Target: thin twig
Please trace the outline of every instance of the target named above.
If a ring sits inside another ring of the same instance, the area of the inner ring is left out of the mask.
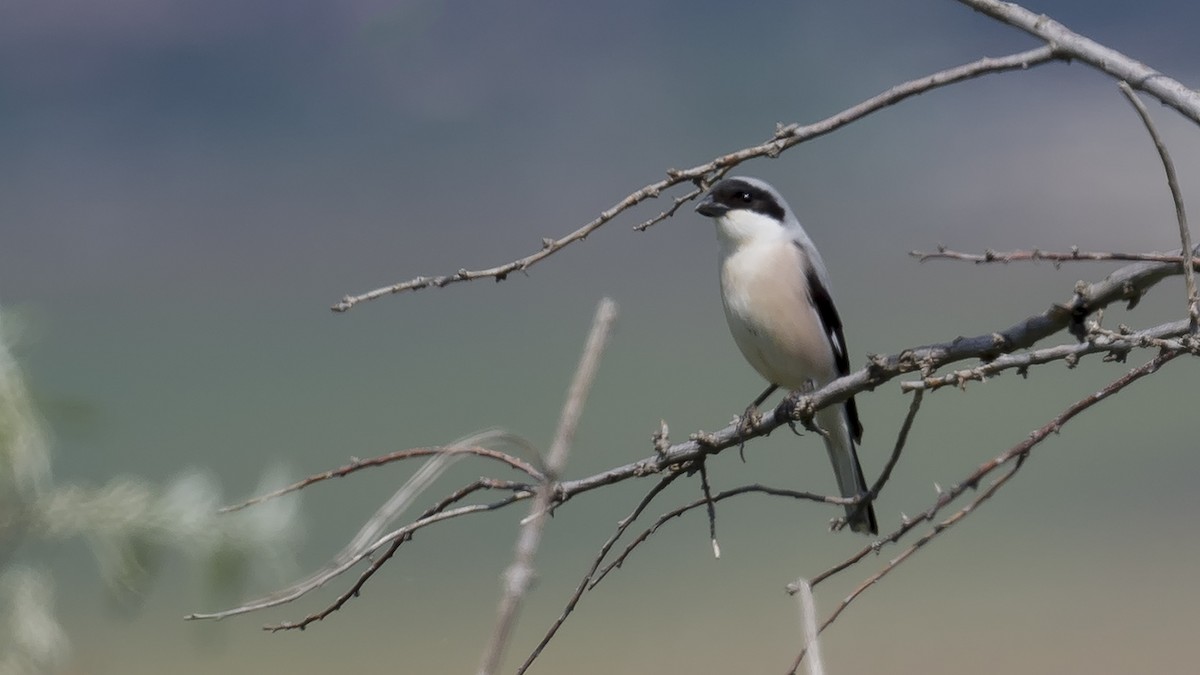
[[[516,672],[516,675],[523,675],[526,671],[539,656],[577,606],[584,592],[588,589],[594,575],[611,549],[627,529],[644,511],[652,500],[683,473],[678,471],[666,474],[639,502],[632,512],[618,523],[617,529],[602,546],[591,566],[570,598],[560,615],[547,631]]]
[[[1003,354],[1026,348],[1043,339],[1082,322],[1089,314],[1120,301],[1133,301],[1163,279],[1181,272],[1179,264],[1147,262],[1129,264],[1112,272],[1101,282],[1077,284],[1074,297],[1067,303],[1053,305],[1043,313],[1029,317],[1003,330],[904,350],[889,356],[872,356],[868,366],[837,379],[800,399],[795,408],[800,414],[810,415],[823,408],[843,402],[854,395],[877,387],[905,373],[919,371],[930,373],[940,367],[967,359],[995,359]],[[673,465],[695,461],[737,445],[748,439],[766,435],[788,421],[788,417],[777,408],[763,413],[761,421],[749,430],[735,422],[716,432],[695,434],[688,440],[673,444],[649,457],[586,477],[562,482],[559,493],[564,499],[623,480],[661,472]]]
[[[1179,186],[1173,161],[1145,106],[1137,97],[1127,82],[1123,81],[1118,84],[1121,91],[1135,109],[1148,132],[1161,159],[1169,189],[1173,199],[1183,253],[1190,253],[1193,249],[1181,190]],[[1184,264],[1183,268],[1187,292],[1187,303],[1190,322],[1190,332],[1196,335],[1200,321],[1200,297],[1197,292],[1193,266]]]
[[[706,511],[708,520],[710,539],[714,556],[718,560],[721,556],[720,548],[716,536],[716,519],[715,506],[713,502],[707,471],[707,464],[704,460],[699,463],[699,470],[702,492],[706,502]]]
[[[899,431],[891,454],[884,468],[859,505],[858,510],[865,508],[869,503],[878,497],[883,487],[887,484],[894,469],[898,462],[906,443],[914,421],[923,401],[923,391],[917,390],[910,403],[909,409]],[[853,517],[846,517],[847,523]]]
[[[684,183],[693,183],[698,186],[686,198],[697,196],[710,184],[714,172],[723,172],[755,157],[775,157],[792,146],[822,136],[875,112],[921,93],[984,75],[1033,67],[1059,58],[1054,48],[1046,46],[998,58],[985,58],[903,83],[819,122],[802,126],[798,124],[781,125],[771,139],[760,144],[730,153],[685,170],[668,170],[667,178],[649,184],[623,198],[589,222],[572,232],[557,239],[546,238],[541,243],[539,250],[524,257],[490,268],[474,270],[460,269],[453,273],[436,276],[422,276],[357,295],[348,295],[330,308],[336,312],[345,312],[362,302],[394,294],[485,278],[503,281],[513,272],[523,272],[563,248],[583,239],[627,210],[649,199],[657,198],[665,190]],[[667,213],[643,223],[639,229],[644,229],[674,213],[683,202],[676,202]]]
[[[545,480],[542,473],[530,463],[510,454],[484,447],[463,447],[451,445],[406,449],[367,459],[355,459],[350,463],[334,469],[312,475],[278,490],[258,496],[240,503],[221,508],[218,513],[226,513],[240,510],[290,493],[329,479],[342,477],[363,469],[377,467],[402,460],[446,454],[471,454],[500,462],[526,474],[535,481]]]
[[[816,619],[816,606],[811,584],[806,580],[802,578],[793,583],[797,590],[799,610],[801,615],[801,623],[804,640],[801,649],[801,654],[810,654],[808,661],[808,675],[824,675],[824,662],[820,648],[819,631]]]
[[[345,572],[376,550],[397,540],[410,536],[417,531],[445,520],[499,509],[530,497],[532,493],[520,492],[498,501],[486,504],[474,504],[444,511],[421,518],[388,533],[364,550],[343,560],[337,560],[302,582],[272,594],[224,611],[209,613],[194,613],[186,616],[185,620],[217,620],[281,605],[295,600]]]
[[[901,527],[872,544],[865,547],[853,556],[815,576],[811,581],[814,586],[851,566],[872,552],[876,552],[881,544],[895,542],[920,523],[932,521],[939,511],[969,489],[974,489],[982,479],[998,467],[1009,461],[1027,447],[1031,447],[1042,441],[1048,434],[1058,429],[1051,423],[1034,432],[1029,438],[1006,452],[984,463],[962,481],[947,490],[940,490],[938,498],[932,506],[916,518],[908,519]],[[1164,363],[1186,352],[1181,350],[1163,353],[1089,397],[1073,405],[1055,418],[1054,422],[1065,423],[1080,412],[1144,376],[1153,373]]]
[[[1013,466],[968,505],[964,507],[938,525],[907,549],[891,560],[881,569],[860,583],[835,609],[821,624],[816,631],[818,635],[831,625],[854,600],[917,550],[939,533],[970,513],[981,503],[988,499],[1022,467],[1026,456],[1020,456]],[[789,671],[789,675],[795,675],[802,662],[809,653],[809,649],[805,647],[800,650]]]
[[[384,554],[373,559],[371,564],[360,576],[354,585],[321,611],[310,614],[299,621],[264,625],[263,629],[272,632],[284,630],[304,630],[309,624],[323,620],[331,614],[339,610],[351,599],[358,596],[366,582],[387,562],[392,558],[402,543],[411,540],[411,534],[394,540]],[[421,519],[440,512],[477,491],[483,489],[508,489],[517,492],[527,491],[528,487],[511,484],[503,485],[491,479],[479,479],[451,493],[421,515]]]
[[[533,562],[550,510],[556,499],[557,481],[565,465],[589,391],[593,382],[616,317],[616,303],[605,297],[597,308],[583,354],[570,387],[559,421],[558,427],[545,461],[546,480],[537,488],[537,495],[531,510],[531,515],[522,527],[518,538],[513,562],[505,572],[504,594],[499,604],[497,621],[489,643],[484,651],[479,675],[490,675],[496,671],[510,638],[520,606],[533,576]]]
[[[1077,286],[1074,298],[1069,303],[1053,306],[1042,314],[1031,316],[1003,331],[905,350],[894,355],[873,357],[867,367],[836,380],[803,398],[797,408],[807,415],[827,406],[837,404],[856,394],[876,387],[905,373],[919,370],[928,373],[950,363],[973,358],[993,359],[1007,352],[1023,348],[1078,322],[1089,314],[1120,300],[1135,300],[1161,280],[1181,272],[1179,263],[1139,262],[1120,268],[1101,281]],[[734,423],[715,433],[694,434],[689,440],[664,447],[656,446],[653,456],[577,479],[557,483],[556,503],[561,504],[578,495],[612,484],[670,470],[675,466],[685,465],[739,444],[746,439],[765,435],[790,420],[777,409],[765,413],[761,422],[750,432]],[[369,553],[412,531],[449,518],[472,515],[499,507],[493,504],[463,507],[418,520],[369,544],[374,548],[340,556],[332,563],[299,584],[224,612],[193,615],[189,618],[220,618],[290,602],[345,572]],[[854,500],[803,493],[792,496],[841,505],[858,503]],[[505,504],[530,498],[533,493],[521,491]],[[513,468],[542,475],[537,469],[520,467],[518,461]],[[372,465],[378,460],[364,460],[361,465]],[[324,480],[324,474],[317,474],[315,480]],[[692,507],[705,504],[703,499]]]
[[[846,498],[795,490],[775,488],[758,484],[737,487],[711,496],[703,497],[665,513],[627,545],[620,555],[601,570],[594,580],[590,583],[588,590],[594,589],[613,570],[621,567],[632,552],[667,522],[697,508],[706,507],[729,498],[745,494],[757,494],[845,506],[857,503],[859,498]]]
[[[1164,351],[1146,363],[1132,370],[1103,388],[1071,405],[1019,443],[981,466],[966,479],[948,491],[942,492],[932,506],[917,518],[909,520],[894,532],[883,538],[881,542],[894,542],[922,522],[931,522],[938,512],[965,491],[974,488],[993,471],[1015,460],[1014,466],[969,503],[944,520],[934,525],[932,529],[887,563],[881,570],[869,577],[847,596],[821,625],[822,632],[837,619],[848,605],[916,551],[963,519],[989,498],[1019,470],[1032,449],[1049,437],[1060,432],[1062,427],[1082,412],[1101,402],[1109,399],[1133,383],[1156,372],[1161,366],[1187,352],[1179,351]],[[879,548],[879,541],[814,578],[810,584],[814,586],[845,569]],[[805,654],[802,650],[794,661],[790,673],[796,672]]]
[[[527,448],[529,443],[517,435],[498,429],[491,429],[472,434],[458,440],[442,451],[431,454],[425,462],[360,528],[351,541],[320,570],[282,590],[245,603],[238,607],[216,613],[194,614],[188,617],[194,619],[217,619],[290,602],[320,587],[330,580],[344,573],[379,548],[399,538],[410,536],[412,531],[447,518],[471,514],[500,507],[493,505],[478,505],[430,515],[381,537],[384,530],[418,498],[450,465],[471,453],[458,453],[453,450],[460,447],[468,448],[494,443],[508,443]],[[517,492],[509,501],[526,498],[529,492]]]
[[[1184,351],[1194,355],[1200,356],[1200,336],[1189,334],[1187,325],[1190,320],[1185,320],[1163,325],[1175,327],[1178,331],[1163,331],[1161,335],[1154,329],[1135,332],[1130,331],[1127,327],[1121,325],[1121,330],[1115,331],[1096,326],[1092,327],[1091,331],[1097,338],[1128,342],[1139,348],[1150,348],[1171,351]]]
[[[656,224],[673,216],[682,205],[696,198],[705,192],[706,187],[702,186],[694,189],[680,196],[674,198],[672,206],[654,217],[643,222],[633,228],[636,231],[643,231]],[[706,181],[709,184],[716,181],[728,171],[728,169],[720,170]]]
[[[1073,61],[1079,61],[1108,74],[1115,79],[1129,82],[1132,86],[1153,96],[1163,103],[1172,107],[1196,123],[1200,123],[1200,93],[1130,57],[1073,31],[1044,14],[1033,12],[1014,3],[997,0],[957,0],[961,3],[994,19],[1022,30],[1043,40],[1054,47],[1058,54]]]
[[[832,529],[840,530],[876,498],[889,479],[894,468],[898,462],[905,445],[914,420],[923,400],[922,391],[917,391],[910,403],[909,409],[899,431],[891,454],[888,460],[876,481],[866,492],[848,500],[851,505],[857,505],[855,512],[846,516],[837,518],[833,522]],[[789,592],[795,593],[799,587],[788,586]]]
[[[910,403],[909,409],[899,431],[891,454],[879,476],[870,488],[864,493],[853,498],[845,499],[848,505],[859,505],[860,509],[865,505],[877,498],[888,481],[906,445],[909,434],[923,400],[923,392],[918,390],[914,395]],[[840,529],[852,516],[835,520],[835,527]],[[787,589],[790,594],[799,591],[799,586],[789,585]]]
[[[1010,461],[1012,466],[971,502],[941,522],[859,586],[821,626],[822,630],[836,620],[849,604],[918,549],[974,511],[1020,469],[1033,447],[1084,409],[1112,395],[1187,350],[1196,353],[1196,339],[1173,340],[1173,335],[1150,334],[1154,329],[1131,335],[1082,328],[1088,315],[1119,299],[1135,302],[1145,290],[1167,276],[1184,271],[1189,295],[1189,329],[1196,331],[1198,311],[1193,265],[1183,255],[1175,258],[1114,258],[1157,262],[1124,267],[1099,284],[1080,285],[1073,299],[1001,332],[908,350],[891,357],[875,357],[869,367],[840,379],[805,398],[796,408],[805,416],[905,373],[919,370],[927,377],[940,366],[964,359],[985,358],[1019,370],[1051,356],[1046,349],[1005,357],[1067,327],[1090,342],[1077,348],[1117,354],[1127,341],[1130,346],[1167,348],[1157,358],[1068,409],[1022,443],[984,465],[940,497],[920,518],[906,523],[881,542],[894,543],[921,522],[931,522],[942,509]],[[1061,58],[1076,59],[1131,83],[1200,123],[1200,94],[1130,58],[1070,31],[1057,22],[1016,5],[994,0],[959,0],[969,6],[1048,41],[1046,46],[999,60],[986,59],[901,85],[817,124],[781,126],[771,140],[684,171],[670,171],[667,178],[630,195],[583,227],[557,240],[545,240],[540,251],[496,268],[432,277],[422,277],[357,296],[348,296],[332,309],[344,312],[359,302],[398,292],[483,278],[505,279],[511,272],[522,271],[586,236],[627,210],[673,187],[690,182],[697,188],[674,199],[671,207],[637,227],[643,230],[671,216],[683,205],[700,194],[714,177],[753,157],[774,157],[791,146],[829,132],[913,95],[982,74],[1031,66]],[[704,459],[747,438],[736,425],[715,434],[697,435],[697,440],[656,449],[656,456],[581,479],[559,482],[558,448],[563,462],[570,444],[568,432],[557,437],[544,473],[507,463],[533,477],[539,485],[531,515],[524,523],[497,624],[494,659],[485,656],[485,673],[500,660],[508,632],[532,573],[532,559],[545,522],[553,507],[576,495],[619,481],[665,471]],[[642,538],[630,544],[620,558],[591,580],[610,549],[656,494],[679,474],[668,473],[606,544],[562,618],[573,608],[584,588],[591,589],[667,519],[706,504],[712,514],[714,502],[751,491],[835,503],[863,503],[863,494],[852,500],[747,485],[712,496],[702,475],[705,498],[663,516]],[[368,554],[390,542],[389,551],[360,576],[359,582],[335,604],[334,611],[358,590],[416,529],[450,518],[495,509],[535,496],[531,487],[510,481],[495,482],[514,493],[500,502],[447,508],[463,497],[454,493],[419,519],[371,543]],[[1162,156],[1176,205],[1184,253],[1194,256],[1172,165],[1143,107],[1125,84],[1123,91],[1138,109]],[[895,466],[920,402],[922,387],[918,387],[892,458],[869,494],[877,494]],[[813,580],[814,585],[879,549],[877,544]],[[772,414],[752,434],[764,435],[788,420]],[[299,483],[269,497],[339,475],[338,470]],[[979,367],[979,377],[996,372]],[[1077,357],[1082,351],[1051,359]],[[503,609],[511,598],[512,612]]]
[[[937,389],[948,386],[965,387],[968,381],[983,381],[1006,370],[1015,369],[1022,375],[1027,375],[1029,367],[1062,360],[1073,368],[1082,356],[1102,352],[1123,360],[1125,355],[1134,348],[1160,348],[1168,346],[1178,349],[1189,349],[1184,343],[1167,345],[1160,341],[1188,334],[1189,320],[1185,319],[1130,333],[1123,334],[1092,328],[1086,342],[1058,345],[1020,353],[1003,355],[973,368],[956,370],[942,375],[931,375],[915,381],[901,381],[900,386],[903,392]]]
[[[936,251],[910,251],[909,255],[923,262],[932,259],[949,259],[973,262],[977,264],[994,263],[1007,263],[1021,261],[1049,261],[1057,265],[1064,262],[1107,261],[1139,261],[1181,264],[1185,258],[1179,254],[1157,253],[1128,253],[1083,251],[1073,248],[1067,252],[1059,252],[1043,251],[1038,249],[1003,251],[986,250],[981,255],[956,251],[939,246]],[[1200,268],[1200,257],[1192,257],[1193,267]]]

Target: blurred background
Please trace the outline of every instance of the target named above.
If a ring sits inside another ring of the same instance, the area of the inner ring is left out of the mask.
[[[578,477],[650,454],[650,435],[665,418],[676,438],[725,425],[762,387],[729,338],[718,300],[713,226],[687,209],[642,234],[630,229],[667,203],[649,203],[522,275],[383,299],[335,316],[327,308],[343,296],[415,276],[506,263],[571,230],[672,167],[687,167],[770,137],[776,122],[814,122],[913,76],[1037,46],[1035,40],[951,2],[586,3],[272,0],[11,1],[0,7],[0,301],[17,322],[16,349],[53,439],[55,480],[94,486],[124,474],[163,483],[193,467],[213,472],[231,501],[250,495],[266,468],[283,462],[296,477],[399,448],[439,443],[498,424],[547,445],[596,302],[606,294],[620,303],[619,326],[585,415],[568,473]],[[1101,279],[1113,266],[917,264],[906,253],[916,248],[1164,250],[1179,246],[1172,205],[1147,133],[1112,81],[1082,65],[1053,64],[940,89],[737,172],[766,178],[786,195],[829,263],[855,366],[872,354],[999,329],[1068,297],[1075,281]],[[832,673],[1117,672],[1177,667],[1189,661],[1200,595],[1194,361],[1183,360],[1063,429],[996,498],[859,599],[825,636],[826,666]],[[315,612],[353,581],[349,577],[289,607],[214,624],[183,623],[186,612],[221,609],[235,599],[207,594],[196,569],[176,560],[134,601],[112,598],[84,544],[26,545],[15,556],[55,574],[58,615],[73,642],[66,672],[95,674],[377,671],[473,672],[491,624],[522,507],[422,532],[342,611],[302,633],[266,634],[259,625]],[[744,496],[717,509],[722,559],[713,560],[702,513],[669,524],[583,602],[531,673],[784,672],[799,647],[799,616],[783,585],[818,572],[861,547],[863,539],[825,531],[834,509]],[[929,395],[896,475],[876,505],[884,529],[927,507],[936,493],[1131,366],[1090,359],[1073,371],[1059,365]],[[1162,0],[1140,3],[1042,0],[1029,7],[1188,83],[1200,81],[1199,5]],[[579,497],[551,522],[509,662],[518,664],[558,613],[604,539],[650,486],[649,480]],[[393,466],[314,487],[302,497],[306,537],[290,569],[244,589],[248,595],[274,589],[323,563],[415,467]],[[834,486],[818,441],[780,433],[710,464],[714,490],[756,481],[822,492]],[[862,456],[870,475],[882,468],[908,403],[894,382],[858,399],[866,430]],[[1168,107],[1149,105],[1175,157],[1186,198],[1200,205],[1200,133]],[[1171,278],[1134,310],[1110,309],[1106,323],[1146,326],[1183,316],[1183,281]],[[822,615],[899,549],[894,548],[818,588]],[[700,495],[695,480],[679,480],[648,512],[653,516]],[[439,494],[492,469],[463,461],[435,487]]]

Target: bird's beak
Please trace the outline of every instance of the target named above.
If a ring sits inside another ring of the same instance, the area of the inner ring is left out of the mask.
[[[713,200],[711,193],[698,204],[695,210],[702,215],[707,217],[714,218],[722,216],[728,212],[729,208]]]

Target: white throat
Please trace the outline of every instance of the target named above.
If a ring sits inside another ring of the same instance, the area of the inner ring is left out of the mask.
[[[785,228],[776,220],[763,214],[743,209],[730,211],[715,219],[718,237],[722,249],[727,253],[752,244],[770,242],[787,235]]]

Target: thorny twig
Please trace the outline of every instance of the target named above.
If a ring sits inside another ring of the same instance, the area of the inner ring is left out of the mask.
[[[765,435],[794,419],[790,413],[809,415],[913,371],[931,374],[942,366],[968,359],[995,360],[1003,354],[1021,349],[1066,328],[1080,327],[1085,316],[1119,300],[1133,301],[1163,279],[1182,272],[1178,263],[1139,262],[1120,268],[1100,282],[1078,285],[1069,303],[1055,305],[1042,314],[1031,316],[1002,331],[909,349],[890,356],[873,356],[868,366],[836,380],[798,400],[794,406],[782,406],[763,414],[763,420],[749,431],[734,423],[714,433],[698,433],[688,440],[657,448],[652,456],[582,478],[559,481],[556,486],[556,503],[561,505],[578,495],[615,483],[659,473],[703,459],[749,439]],[[522,484],[497,484],[497,489],[517,490],[501,502],[460,506],[423,517],[378,538],[369,548],[344,557],[319,573],[285,590],[222,612],[192,615],[188,618],[220,618],[290,602],[343,573],[372,552],[410,535],[417,530],[447,519],[483,513],[532,497],[532,491],[520,489]],[[507,466],[520,469],[520,461],[505,454],[488,457]],[[808,498],[839,505],[857,502],[806,493]],[[387,457],[426,456],[428,448],[397,452]],[[1068,358],[1073,350],[1087,348],[1064,344],[1053,360]],[[349,466],[378,466],[383,458],[360,461]],[[308,485],[328,477],[328,471],[300,482]],[[713,502],[720,501],[722,495],[714,495]],[[603,570],[596,581],[608,572]]]
[[[1015,369],[1023,376],[1027,376],[1029,367],[1062,360],[1070,367],[1075,367],[1082,356],[1102,352],[1106,354],[1106,360],[1123,360],[1126,354],[1134,348],[1156,347],[1167,346],[1161,341],[1187,334],[1189,321],[1185,319],[1130,333],[1117,333],[1092,327],[1085,342],[1060,345],[1013,354],[1006,354],[973,368],[957,370],[942,375],[931,375],[915,381],[904,381],[900,383],[902,392],[938,389],[947,386],[965,388],[968,381],[983,381],[1006,370]],[[1169,346],[1177,349],[1195,349],[1194,342],[1177,342]]]
[[[899,528],[840,563],[813,578],[811,585],[815,587],[821,582],[850,567],[887,543],[895,543],[908,532],[924,522],[932,522],[940,511],[969,489],[976,489],[985,478],[998,468],[1014,461],[1013,467],[999,478],[969,503],[944,520],[934,525],[932,529],[891,560],[879,571],[862,582],[850,595],[846,597],[821,625],[821,631],[833,623],[846,607],[864,592],[919,549],[971,513],[981,504],[988,499],[1019,470],[1033,448],[1055,433],[1079,414],[1097,404],[1110,398],[1133,383],[1155,372],[1164,364],[1186,353],[1182,351],[1165,351],[1097,391],[1071,405],[1026,438],[991,460],[984,463],[965,479],[948,490],[940,491],[937,500],[925,512],[903,523]],[[795,660],[789,673],[794,674],[804,656],[802,650]]]
[[[1170,263],[1181,264],[1184,259],[1181,255],[1164,253],[1129,253],[1084,251],[1074,248],[1066,252],[1043,251],[1039,249],[1004,251],[995,251],[987,250],[980,254],[967,253],[948,249],[940,245],[935,251],[911,251],[910,255],[922,262],[932,259],[949,259],[973,262],[977,264],[994,263],[1007,263],[1021,261],[1048,261],[1057,265],[1063,262],[1088,261],[1120,261],[1124,262],[1137,261]],[[1200,258],[1193,257],[1193,267],[1200,267]]]
[[[330,309],[339,312],[347,311],[358,303],[405,291],[436,287],[482,278],[503,280],[514,271],[523,271],[564,247],[581,240],[625,211],[649,199],[656,198],[665,190],[686,182],[697,183],[696,196],[711,182],[713,172],[729,169],[751,158],[775,157],[792,146],[831,132],[869,114],[918,94],[986,74],[1028,68],[1058,59],[1080,61],[1153,96],[1200,124],[1200,94],[1176,80],[1125,55],[1072,31],[1061,23],[1012,3],[995,0],[957,0],[962,3],[997,20],[1025,31],[1045,41],[1046,45],[1033,50],[998,58],[986,58],[901,84],[825,120],[809,125],[780,125],[772,139],[685,170],[668,170],[666,179],[651,183],[625,197],[584,226],[558,239],[544,239],[539,251],[496,267],[477,270],[461,269],[454,273],[436,276],[422,276],[357,295],[348,295]],[[668,212],[641,224],[642,230],[667,217],[679,207],[679,201]]]
[[[819,122],[807,125],[792,124],[779,126],[772,138],[760,144],[721,156],[710,161],[684,170],[668,169],[666,178],[649,184],[623,198],[578,229],[557,239],[547,238],[542,241],[539,250],[524,257],[490,268],[474,270],[461,269],[453,273],[436,276],[422,276],[357,295],[348,295],[330,308],[336,312],[345,312],[360,303],[393,294],[485,278],[503,281],[513,272],[523,272],[563,248],[581,240],[626,211],[643,202],[660,196],[663,191],[684,183],[694,183],[697,188],[675,201],[670,209],[638,226],[641,231],[670,216],[686,201],[699,195],[718,177],[731,168],[755,157],[775,157],[792,146],[825,135],[872,113],[924,92],[983,75],[1033,67],[1058,58],[1053,47],[1046,46],[998,58],[985,58],[903,83]]]
[[[1062,359],[1068,362],[1091,349],[1122,357],[1129,349],[1151,347],[1164,349],[1156,359],[1067,410],[1028,440],[986,464],[949,491],[939,491],[938,500],[923,515],[813,580],[813,585],[863,559],[882,544],[895,543],[920,522],[931,522],[940,510],[1001,465],[1011,462],[1013,467],[974,500],[943,521],[856,589],[829,617],[822,628],[836,619],[848,604],[916,550],[973,511],[1020,469],[1031,448],[1079,412],[1185,352],[1196,353],[1196,341],[1161,331],[1170,324],[1126,335],[1084,326],[1087,316],[1122,299],[1133,305],[1147,289],[1166,277],[1193,268],[1180,256],[1153,257],[1148,253],[1124,258],[1112,253],[1107,259],[1144,261],[1118,270],[1101,283],[1079,285],[1072,300],[999,332],[906,350],[890,357],[874,357],[868,367],[842,378],[801,399],[795,407],[802,417],[908,372],[919,370],[925,378],[919,383],[904,383],[910,389],[936,388],[942,379],[959,384],[972,377]],[[482,278],[504,279],[512,271],[522,271],[566,246],[580,240],[620,214],[674,186],[689,182],[697,188],[675,199],[671,207],[637,227],[642,230],[672,215],[682,204],[700,194],[716,176],[753,157],[773,157],[793,145],[830,132],[875,111],[919,93],[984,74],[1032,66],[1058,59],[1081,61],[1146,92],[1200,123],[1200,94],[1130,58],[1067,29],[1064,25],[1014,4],[989,0],[958,0],[968,6],[1047,41],[1044,47],[998,59],[985,59],[903,84],[817,124],[781,126],[771,140],[684,171],[670,171],[665,179],[636,191],[578,230],[559,239],[547,239],[539,252],[494,268],[433,277],[421,277],[356,296],[348,296],[333,309],[343,312],[360,302],[394,293]],[[682,443],[657,448],[656,456],[574,481],[553,482],[557,505],[576,495],[629,478],[678,469],[752,437],[764,435],[792,418],[776,409],[748,436],[735,426]],[[848,501],[839,498],[749,485],[710,496],[667,514],[597,576],[600,562],[655,495],[679,474],[669,472],[609,539],[560,620],[521,668],[523,673],[579,599],[583,587],[592,588],[640,542],[666,520],[694,508],[751,492],[836,503]],[[516,482],[506,484],[514,493],[504,501],[432,512],[382,538],[375,547],[391,542],[389,554],[417,528],[448,518],[494,509],[532,496]],[[1089,343],[1012,354],[1066,328]],[[953,374],[934,381],[930,379],[940,366],[974,357],[990,362],[965,375]],[[1188,280],[1191,321],[1195,326],[1195,282]],[[1181,235],[1185,251],[1190,248],[1180,209]],[[557,478],[549,472],[537,482],[547,486]],[[1074,252],[1062,260],[1082,260],[1086,255]],[[377,566],[361,576],[354,593]],[[905,428],[917,410],[915,401]],[[535,510],[535,517],[546,515],[546,509]],[[1030,258],[1051,259],[1045,253]]]

